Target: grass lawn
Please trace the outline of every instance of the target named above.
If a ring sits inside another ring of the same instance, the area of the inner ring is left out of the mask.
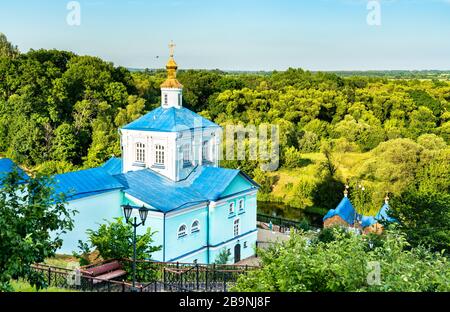
[[[21,280],[14,280],[10,282],[15,292],[37,292],[36,288],[31,286],[28,282]],[[66,289],[54,287],[50,287],[43,289],[39,290],[39,292],[77,292],[76,290]]]

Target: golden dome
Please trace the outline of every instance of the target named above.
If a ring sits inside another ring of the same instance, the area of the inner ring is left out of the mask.
[[[176,79],[176,73],[178,66],[173,57],[173,54],[175,45],[174,45],[172,41],[169,45],[170,51],[170,56],[168,61],[166,65],[167,73],[167,79],[159,86],[162,88],[175,88],[180,89],[183,87],[181,83]]]

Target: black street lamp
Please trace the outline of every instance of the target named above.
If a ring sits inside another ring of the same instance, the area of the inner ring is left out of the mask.
[[[147,217],[148,216],[148,212],[149,210],[143,206],[142,207],[138,209],[141,221],[139,224],[136,219],[138,218],[134,217],[132,222],[130,222],[130,220],[133,209],[137,209],[138,208],[133,207],[128,204],[122,206],[123,208],[124,213],[125,217],[127,223],[130,223],[133,227],[134,229],[133,238],[133,291],[137,290],[136,289],[135,287],[136,279],[136,228],[141,225],[144,225]]]

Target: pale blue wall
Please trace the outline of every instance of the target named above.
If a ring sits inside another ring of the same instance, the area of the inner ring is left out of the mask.
[[[145,233],[149,227],[154,234],[152,237],[154,241],[151,246],[163,246],[163,232],[164,234],[163,225],[163,214],[153,215],[153,213],[149,213],[146,221],[144,226],[139,226],[136,231],[139,236]],[[163,261],[163,250],[161,247],[161,250],[152,254],[152,260]]]
[[[194,253],[176,260],[177,261],[181,263],[194,263],[195,261],[199,264],[208,264],[208,250],[209,249],[205,248],[199,252]]]
[[[222,199],[217,206],[209,208],[209,225],[207,220],[208,214],[208,207],[202,207],[191,210],[187,208],[183,213],[178,212],[166,214],[164,223],[164,213],[150,212],[145,225],[137,228],[137,234],[143,234],[149,226],[154,233],[154,246],[164,245],[166,249],[152,254],[153,260],[166,261],[192,262],[196,259],[198,263],[211,263],[215,261],[217,256],[224,247],[231,250],[230,264],[234,262],[234,247],[238,242],[241,246],[241,260],[254,255],[254,246],[256,242],[256,215],[257,207],[256,194],[248,195],[243,195],[228,199]],[[110,221],[118,217],[123,217],[122,204],[130,202],[134,205],[141,206],[142,202],[134,202],[124,198],[123,193],[118,190],[68,202],[68,208],[79,210],[74,219],[75,228],[70,232],[63,235],[63,246],[57,253],[72,254],[73,251],[78,251],[78,240],[87,241],[86,229],[96,230],[100,224],[104,223],[105,219]],[[241,176],[237,176],[223,194],[232,194],[249,189],[252,185]],[[177,235],[180,224],[185,224],[187,228],[187,236],[179,239]],[[198,220],[200,224],[200,232],[191,234],[191,227],[194,220]],[[234,222],[236,218],[240,220],[239,237],[234,236]],[[235,214],[229,215],[229,206],[230,202],[235,202]],[[239,211],[239,199],[244,199],[244,211]],[[208,234],[210,248],[206,248],[208,244]],[[246,241],[247,248],[243,248]]]
[[[166,215],[165,228],[165,244],[166,248],[165,255],[165,261],[169,261],[178,258],[203,247],[207,246],[207,207],[206,206],[193,210],[184,212],[184,213],[171,216],[170,214]],[[182,223],[187,226],[187,236],[179,239],[177,235],[178,233],[178,229]],[[200,223],[200,231],[196,233],[191,234],[191,227],[194,220],[198,220]]]
[[[87,242],[88,237],[85,230],[91,229],[95,230],[99,228],[99,224],[105,223],[105,219],[112,222],[114,218],[122,216],[122,211],[120,206],[122,201],[122,193],[119,189],[109,192],[97,195],[74,200],[68,202],[67,207],[78,211],[73,218],[74,220],[74,228],[73,230],[62,235],[63,243],[62,247],[56,253],[70,254],[74,251],[78,251],[78,239]]]
[[[234,220],[239,219],[240,228],[239,233],[240,235],[252,230],[256,229],[256,194],[251,195],[243,195],[232,199],[226,200],[218,206],[210,208],[210,234],[209,238],[210,245],[217,245],[230,239],[234,238]],[[229,207],[230,203],[235,203],[235,210],[234,214],[229,215]],[[239,211],[238,203],[240,199],[244,199],[244,211]]]
[[[238,238],[216,247],[211,247],[209,252],[210,258],[210,263],[214,263],[223,248],[229,249],[231,254],[229,258],[228,264],[234,264],[234,249],[238,242],[241,246],[241,260],[255,255],[255,249],[257,238],[257,231],[254,231],[249,234],[242,237]]]
[[[253,186],[249,181],[240,174],[233,179],[233,180],[221,195],[221,197],[225,197],[229,195],[231,195],[247,190]]]
[[[241,260],[253,256],[255,253],[254,247],[257,239],[256,224],[257,205],[256,194],[248,195],[244,194],[240,196],[233,196],[228,199],[221,200],[217,206],[210,208],[210,226],[209,241],[210,245],[209,258],[210,263],[215,262],[219,253],[224,248],[229,249],[231,253],[229,263],[234,263],[234,247],[239,243],[241,246]],[[252,185],[245,179],[241,176],[237,176],[225,191],[224,194],[235,194],[249,189]],[[239,219],[239,235],[235,238],[234,231],[234,221]],[[235,209],[233,214],[229,214],[229,205],[233,202]],[[239,201],[244,199],[244,209],[239,211]],[[247,247],[244,248],[244,242]]]

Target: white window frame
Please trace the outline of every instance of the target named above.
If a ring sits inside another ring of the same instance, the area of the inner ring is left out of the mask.
[[[189,144],[183,144],[182,147],[182,152],[183,168],[190,167],[192,166],[191,153],[191,145]]]
[[[165,164],[165,149],[164,145],[160,144],[155,144],[155,164],[164,166]]]
[[[245,207],[245,201],[244,199],[240,199],[238,202],[238,209],[240,212],[244,211]]]
[[[186,237],[188,235],[187,232],[187,228],[186,224],[182,224],[178,227],[177,234],[177,239],[180,239]],[[182,229],[184,226],[184,230]]]
[[[194,220],[191,225],[191,234],[192,234],[200,232],[200,224],[199,220]],[[194,224],[197,223],[197,224],[195,227]]]
[[[145,163],[145,144],[141,142],[137,142],[136,144],[135,142],[135,161],[138,163]]]
[[[240,219],[235,219],[233,223],[233,231],[234,237],[235,237],[239,236],[240,230]]]
[[[230,202],[228,208],[229,215],[233,215],[235,212],[235,204],[234,202]]]
[[[209,140],[204,140],[202,144],[202,160],[206,161],[210,161],[209,143]]]

